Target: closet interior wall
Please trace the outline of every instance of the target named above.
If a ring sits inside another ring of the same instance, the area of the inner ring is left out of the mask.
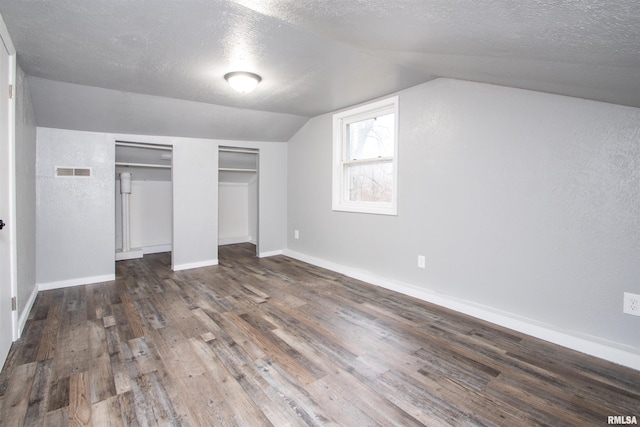
[[[259,155],[258,150],[245,148],[220,146],[219,151],[219,200],[218,233],[219,237],[218,244],[221,245],[250,242],[258,246],[258,175]]]
[[[121,251],[123,242],[121,182],[120,173],[127,172],[131,174],[131,193],[129,198],[130,248],[141,248],[143,254],[162,252],[168,252],[172,250],[172,220],[173,203],[171,162],[172,158],[172,147],[159,145],[122,142],[116,142],[115,198],[116,224],[116,252]]]

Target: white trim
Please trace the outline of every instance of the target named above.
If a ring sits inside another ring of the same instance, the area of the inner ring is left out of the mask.
[[[192,263],[188,263],[175,265],[173,267],[173,271],[178,271],[203,267],[212,266],[218,265],[218,259],[214,259],[216,260],[210,260]]]
[[[16,73],[17,75],[16,51],[4,22],[0,17],[1,26],[0,31],[2,37],[1,40],[6,48],[9,55],[8,60],[9,65],[8,76],[9,83],[13,89],[13,95],[8,101],[8,154],[9,167],[8,174],[8,187],[9,209],[6,213],[7,217],[9,241],[9,264],[10,294],[12,298],[17,298],[18,291],[17,284],[17,271],[18,267],[17,258],[17,227],[15,226],[17,218],[16,196],[16,100],[18,91]],[[18,310],[13,310],[11,314],[12,323],[11,328],[13,341],[17,340],[20,334],[19,327]]]
[[[332,186],[332,211],[338,211],[388,215],[397,216],[397,209],[399,134],[399,96],[394,96],[342,111],[333,115],[333,153]],[[345,160],[347,147],[346,140],[346,128],[348,124],[382,115],[394,113],[394,153],[392,157],[373,159]],[[387,203],[379,202],[357,202],[346,200],[345,191],[345,167],[349,165],[375,163],[390,162],[393,168],[392,172],[393,178],[392,201]]]
[[[284,254],[285,251],[281,250],[275,250],[277,251],[261,252],[258,255],[259,258],[263,258],[280,255]]]
[[[140,248],[132,248],[124,253],[122,250],[117,250],[115,254],[115,260],[118,261],[125,260],[138,259],[143,257],[143,250]]]
[[[158,253],[171,252],[172,250],[172,245],[170,244],[166,244],[162,245],[159,245],[142,247],[143,254],[151,254]]]
[[[27,321],[32,308],[35,302],[36,298],[38,294],[38,287],[34,286],[33,290],[24,308],[20,314],[19,318],[18,327],[18,338],[21,336]]]
[[[147,246],[139,248],[134,248],[130,249],[130,252],[141,252],[143,255],[168,252],[172,252],[172,244],[164,244],[160,245]],[[116,261],[121,260],[139,258],[142,256],[124,257],[121,256],[122,252],[121,248],[116,249]]]
[[[106,275],[87,277],[73,279],[69,279],[60,281],[53,282],[41,283],[37,284],[38,291],[50,290],[90,284],[97,283],[112,281],[116,280],[115,273]]]
[[[291,250],[286,249],[283,255],[314,265],[334,271],[356,279],[442,306],[471,316],[501,326],[574,350],[612,362],[635,369],[640,371],[640,355],[636,349],[613,342],[609,342],[598,338],[584,335],[570,331],[559,330],[551,325],[513,314],[442,294],[410,284],[400,282],[370,273]]]
[[[240,236],[236,237],[233,237],[219,238],[218,243],[219,246],[234,244],[251,242],[251,236]]]

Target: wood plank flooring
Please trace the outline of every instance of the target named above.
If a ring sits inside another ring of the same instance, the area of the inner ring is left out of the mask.
[[[172,273],[169,254],[146,255],[143,259],[117,262],[117,281],[39,293],[21,339],[14,344],[0,377],[0,425],[5,426],[363,426],[452,426],[607,425],[609,415],[640,416],[640,373],[336,274],[283,256],[257,259],[251,244],[220,247],[220,265]]]

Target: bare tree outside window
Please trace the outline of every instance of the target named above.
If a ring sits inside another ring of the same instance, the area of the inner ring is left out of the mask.
[[[380,202],[391,202],[392,198],[393,172],[393,165],[390,158],[393,154],[394,136],[394,114],[386,114],[377,117],[351,123],[347,127],[349,161],[363,161],[353,164],[346,163],[346,175],[348,183],[348,200],[353,201]]]
[[[381,202],[391,202],[392,192],[391,186],[392,182],[392,169],[390,163],[378,163],[374,164],[348,167],[348,188],[350,201]]]

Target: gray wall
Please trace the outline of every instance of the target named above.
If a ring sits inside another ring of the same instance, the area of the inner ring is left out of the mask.
[[[307,121],[307,117],[289,114],[230,107],[149,95],[58,82],[30,76],[29,81],[33,89],[33,101],[35,109],[38,113],[38,126],[78,130],[146,135],[157,134],[168,136],[220,139],[238,139],[258,141],[286,141]]]
[[[280,252],[286,248],[287,204],[287,144],[277,143],[264,143],[258,146],[254,145],[248,148],[260,148],[259,163],[258,189],[259,193],[258,202],[258,250],[260,256],[267,256]],[[233,146],[241,146],[234,142]]]
[[[16,163],[16,201],[17,243],[17,290],[18,314],[21,319],[27,308],[27,304],[36,287],[36,192],[35,175],[36,153],[36,133],[35,118],[28,84],[24,74],[18,65],[16,84],[16,138],[15,149]]]
[[[36,214],[37,240],[37,282],[39,286],[54,287],[61,285],[86,283],[105,280],[114,275],[115,241],[114,185],[115,147],[113,138],[106,134],[61,130],[38,127],[37,132],[37,161],[36,174],[37,210]],[[89,178],[55,178],[55,166],[80,167],[91,167],[93,176]]]
[[[311,119],[290,141],[288,155],[288,250],[455,298],[578,337],[585,338],[640,354],[638,335],[640,319],[622,313],[623,292],[640,292],[640,109],[476,83],[440,79],[400,92],[398,216],[383,216],[331,211],[332,131],[331,113]],[[427,269],[416,268],[418,254],[426,255]],[[293,229],[300,229],[300,240],[293,239]]]
[[[172,165],[173,181],[173,266],[178,269],[188,268],[200,265],[211,265],[217,263],[218,223],[218,145],[210,140],[191,140],[183,139],[178,141],[173,140],[173,161]]]
[[[104,279],[114,274],[115,250],[115,141],[120,140],[173,145],[173,265],[179,269],[215,264],[217,260],[218,228],[218,145],[229,145],[260,149],[260,249],[269,252],[281,252],[285,247],[286,221],[286,143],[250,142],[101,133],[43,128],[38,127],[37,140],[37,283],[44,288],[88,283],[96,279]],[[54,166],[89,166],[93,168],[94,177],[90,179],[54,178]]]

